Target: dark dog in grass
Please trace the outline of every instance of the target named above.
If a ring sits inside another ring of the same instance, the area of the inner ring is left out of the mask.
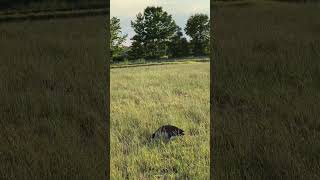
[[[177,127],[170,125],[165,125],[161,127],[156,131],[152,134],[152,139],[163,139],[168,141],[174,138],[179,136],[183,136],[184,135],[184,131],[181,129]]]

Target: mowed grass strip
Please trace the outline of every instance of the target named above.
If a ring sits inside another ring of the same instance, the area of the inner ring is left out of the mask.
[[[178,64],[145,67],[113,69],[111,71],[111,173],[111,179],[125,179],[127,176],[130,179],[152,179],[156,178],[189,179],[209,179],[209,114],[209,62],[206,63]],[[173,140],[166,145],[158,141],[152,143],[150,139],[153,132],[161,126],[167,124],[174,125],[184,130],[186,135]]]
[[[128,63],[130,64],[120,63],[111,65],[111,68],[126,68],[133,67],[150,66],[162,65],[179,64],[187,64],[201,62],[209,62],[209,59],[205,59],[203,60],[183,60],[168,62],[153,62],[137,63]]]

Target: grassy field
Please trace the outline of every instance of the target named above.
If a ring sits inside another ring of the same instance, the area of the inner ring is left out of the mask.
[[[92,179],[104,179],[107,161],[105,109],[106,103],[104,99],[106,86],[104,71],[105,57],[104,51],[105,45],[105,17],[101,16],[67,19],[13,23],[0,23],[0,120],[0,179]]]
[[[216,179],[244,179],[249,180],[290,179],[320,179],[320,92],[320,7],[313,4],[293,4],[274,2],[261,2],[247,1],[241,5],[229,6],[223,3],[216,6],[213,14],[215,46],[214,60],[216,67],[215,78],[215,90],[217,106],[213,115],[213,157],[214,175]]]
[[[55,19],[59,18],[64,19],[69,18],[73,18],[77,17],[78,18],[82,17],[95,16],[102,16],[107,14],[107,9],[103,9],[101,8],[99,9],[90,9],[78,10],[50,11],[38,12],[24,13],[20,13],[4,14],[0,14],[0,23],[7,22],[14,22],[32,20],[42,20],[47,21],[51,19]]]
[[[234,5],[218,4],[214,13],[215,51],[213,60],[215,64],[215,91],[217,106],[213,115],[213,156],[214,176],[218,179],[245,179],[249,180],[290,179],[320,179],[320,92],[320,20],[319,6],[307,4],[293,4],[274,2],[263,2],[245,1]],[[105,111],[106,104],[103,98],[106,92],[103,72],[104,64],[104,38],[105,16],[94,17],[0,24],[0,156],[0,179],[103,179],[106,166],[106,126],[103,115]],[[209,179],[209,63],[202,62],[123,68],[111,69],[111,179],[150,179],[158,177],[171,179]],[[168,123],[178,126],[185,130],[187,135],[166,144],[150,141],[149,137],[159,126]]]
[[[186,64],[173,64],[157,66],[121,68],[111,70],[111,179],[153,179],[157,178],[182,179],[209,179],[209,66],[209,62],[195,62]],[[179,127],[186,131],[186,136],[175,139],[167,144],[157,141],[150,141],[151,135],[156,129],[165,124],[171,124]]]

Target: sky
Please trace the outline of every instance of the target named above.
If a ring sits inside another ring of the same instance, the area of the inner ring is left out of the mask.
[[[132,38],[134,34],[134,31],[131,26],[131,19],[133,22],[136,18],[136,16],[139,12],[143,13],[144,9],[148,6],[159,6],[163,7],[163,10],[171,14],[177,25],[182,28],[183,32],[188,18],[192,15],[196,13],[204,13],[210,16],[210,0],[110,0],[110,13],[111,17],[115,16],[120,19],[121,26],[123,34],[128,34],[127,40],[123,45],[130,46],[131,42],[130,38]]]

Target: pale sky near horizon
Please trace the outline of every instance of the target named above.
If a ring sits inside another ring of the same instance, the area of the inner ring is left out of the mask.
[[[177,25],[182,28],[184,34],[184,29],[188,18],[192,15],[196,13],[204,13],[210,16],[210,0],[110,0],[110,13],[111,17],[115,16],[119,18],[121,25],[123,34],[128,34],[127,40],[124,44],[128,46],[131,42],[130,38],[132,38],[134,34],[134,31],[131,26],[131,19],[133,22],[136,18],[136,16],[139,12],[143,13],[144,9],[148,6],[159,6],[163,7],[163,10],[171,14]]]

